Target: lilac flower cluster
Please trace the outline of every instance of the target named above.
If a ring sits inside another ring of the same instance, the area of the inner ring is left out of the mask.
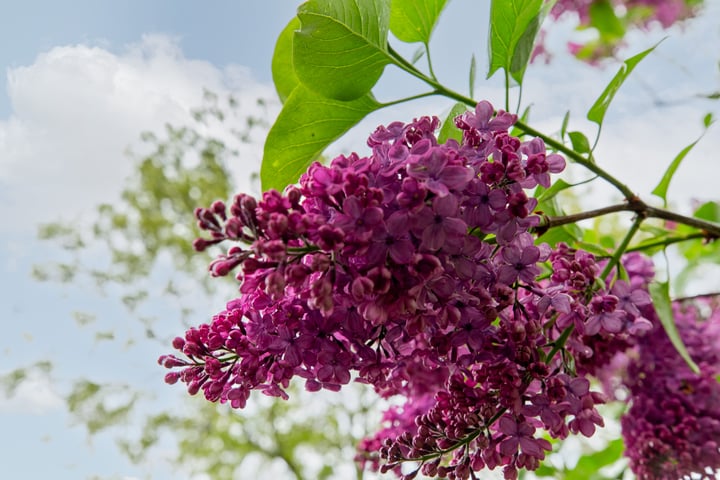
[[[393,470],[408,480],[421,471],[427,475],[461,479],[474,478],[478,469],[502,467],[506,478],[516,478],[519,468],[536,469],[551,445],[537,433],[541,428],[557,439],[577,432],[589,437],[603,421],[594,406],[604,401],[586,377],[606,356],[596,354],[592,341],[601,346],[646,330],[638,309],[646,302],[632,285],[618,282],[608,291],[598,281],[599,268],[591,254],[559,245],[555,249],[534,243],[530,228],[538,224],[537,203],[524,189],[550,186],[550,175],[564,169],[564,158],[547,152],[540,138],[523,142],[507,133],[517,117],[483,102],[454,121],[464,137],[439,145],[434,133],[440,122],[428,117],[379,127],[369,138],[370,157],[339,156],[328,167],[315,162],[286,193],[266,192],[260,200],[238,194],[229,207],[221,202],[195,212],[199,225],[211,237],[195,240],[198,251],[228,239],[234,245],[210,265],[211,274],[221,277],[236,269],[241,294],[207,324],[191,329],[172,343],[183,356],[165,355],[159,363],[173,370],[165,376],[168,383],[184,382],[192,395],[202,390],[207,399],[243,408],[252,390],[285,398],[290,379],[300,376],[308,390],[338,390],[353,379],[371,385],[381,397],[402,396],[406,405],[388,412],[384,429],[363,443],[359,457],[384,471]],[[403,464],[415,460],[418,469],[403,474]],[[583,370],[575,370],[572,356],[582,360]]]
[[[631,407],[621,420],[627,455],[630,459],[630,466],[640,480],[673,480],[681,478],[701,478],[714,479],[720,469],[720,360],[720,303],[716,298],[708,297],[673,303],[673,310],[675,321],[684,343],[701,370],[699,374],[693,373],[674,348],[652,310],[648,315],[653,318],[656,327],[628,354],[630,358],[624,382],[629,391]]]

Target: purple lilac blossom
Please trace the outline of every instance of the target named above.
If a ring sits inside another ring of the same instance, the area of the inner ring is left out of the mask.
[[[677,352],[651,309],[645,307],[647,317],[652,319],[654,329],[630,353],[624,383],[629,392],[630,408],[620,421],[631,468],[640,480],[674,480],[680,478],[701,478],[714,479],[720,469],[720,364],[720,303],[717,298],[708,297],[673,303],[674,320],[690,355],[700,368],[700,374],[693,373]]]
[[[561,171],[565,160],[547,152],[538,138],[523,142],[507,133],[517,117],[481,101],[475,110],[455,119],[464,141],[438,144],[435,133],[440,121],[430,116],[377,128],[368,141],[373,154],[336,157],[328,166],[313,163],[295,187],[265,193],[259,201],[241,193],[229,207],[221,202],[196,210],[198,225],[212,237],[194,242],[199,251],[228,239],[233,245],[211,265],[211,275],[223,276],[236,269],[241,293],[207,324],[192,328],[172,343],[181,355],[163,355],[158,361],[170,370],[165,381],[185,383],[191,395],[202,391],[207,399],[243,409],[252,391],[283,398],[293,377],[304,380],[307,391],[336,390],[353,380],[370,385],[380,397],[405,399],[405,408],[389,412],[381,431],[361,444],[358,456],[370,467],[396,472],[406,480],[419,473],[467,480],[482,468],[501,468],[508,479],[517,478],[518,469],[536,470],[549,448],[540,431],[562,439],[574,432],[589,436],[604,423],[594,406],[605,401],[600,393],[591,391],[586,376],[605,358],[602,349],[617,338],[626,339],[644,298],[621,286],[606,292],[597,280],[599,268],[591,254],[565,246],[536,245],[529,230],[539,222],[533,211],[538,203],[523,188],[548,183],[548,174]],[[418,468],[408,475],[399,467],[407,461],[419,461]],[[556,355],[555,343],[565,336],[564,355]],[[578,358],[577,372],[564,360],[568,354]],[[550,264],[552,275],[542,275],[545,261]]]

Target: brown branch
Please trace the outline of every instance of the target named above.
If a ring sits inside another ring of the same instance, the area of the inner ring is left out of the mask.
[[[635,197],[629,201],[624,203],[570,215],[552,217],[546,216],[542,217],[539,225],[535,228],[535,232],[541,234],[551,228],[605,215],[622,211],[631,211],[644,218],[657,218],[670,221],[699,229],[703,232],[703,237],[709,240],[720,238],[720,224],[680,214],[667,210],[648,205],[639,198]]]

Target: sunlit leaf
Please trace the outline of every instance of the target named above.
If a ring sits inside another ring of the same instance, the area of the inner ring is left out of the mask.
[[[421,42],[425,44],[429,43],[432,32],[447,0],[426,0],[422,1],[412,0],[391,0],[390,21],[389,25],[392,32],[398,39],[408,43]]]
[[[299,85],[288,98],[267,137],[264,149],[264,155],[261,170],[261,181],[263,190],[272,189],[282,190],[289,184],[297,182],[300,175],[321,152],[333,141],[343,134],[369,113],[377,109],[381,106],[370,94],[348,102],[327,98]]]
[[[665,331],[676,350],[689,366],[693,372],[698,373],[700,372],[699,368],[690,356],[681,338],[675,323],[669,292],[669,282],[652,282],[649,286],[649,291],[657,314]]]
[[[293,62],[296,75],[305,86],[324,96],[339,100],[350,100],[357,99],[368,93],[380,77],[384,69],[392,60],[387,48],[390,11],[388,0],[310,0],[299,7],[298,12],[301,28],[295,32],[293,40]]]
[[[284,102],[297,85],[299,81],[295,73],[293,63],[293,40],[294,32],[300,28],[300,20],[296,17],[294,17],[283,30],[278,37],[273,55],[271,64],[273,81],[280,100]]]

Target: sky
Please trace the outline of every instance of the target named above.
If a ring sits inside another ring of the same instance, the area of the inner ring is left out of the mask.
[[[0,19],[0,274],[0,375],[47,359],[54,364],[51,372],[36,371],[8,397],[0,390],[0,427],[5,434],[0,440],[0,467],[8,478],[54,478],[60,480],[86,478],[178,478],[161,456],[142,466],[131,465],[115,448],[111,436],[91,437],[66,414],[63,397],[74,380],[81,378],[119,385],[139,385],[154,395],[151,402],[181,406],[185,391],[165,386],[154,359],[166,351],[155,343],[129,342],[143,333],[142,325],[130,318],[116,291],[99,292],[88,280],[66,285],[36,282],[31,276],[32,266],[61,258],[62,249],[37,239],[37,225],[47,221],[83,222],[98,203],[115,201],[133,167],[126,150],[139,148],[142,131],[161,131],[165,124],[190,124],[190,110],[201,105],[203,89],[239,97],[241,106],[251,113],[256,97],[274,98],[269,62],[277,35],[294,14],[297,3],[288,0],[195,2],[190,0],[34,2],[13,2]],[[720,0],[708,0],[706,14],[681,28],[632,34],[628,39],[627,56],[645,49],[667,35],[659,48],[640,65],[617,96],[608,113],[597,152],[598,161],[646,198],[673,157],[703,132],[701,120],[708,111],[720,117],[719,104],[695,96],[720,90],[717,47],[720,43]],[[522,104],[532,105],[531,124],[543,132],[557,132],[566,111],[571,110],[570,126],[593,135],[595,127],[583,117],[618,67],[592,68],[570,59],[562,50],[573,26],[559,25],[549,33],[548,42],[556,57],[550,65],[531,65],[526,75]],[[486,63],[487,8],[483,1],[453,0],[441,19],[433,46],[434,69],[445,83],[460,91],[467,92],[467,70],[473,51],[481,68]],[[720,176],[720,135],[716,124],[690,154],[671,185],[669,198],[677,209],[688,213],[693,201],[718,200],[717,180]],[[426,114],[442,115],[452,105],[449,101],[435,98],[374,113],[331,148],[332,154],[365,149],[364,138],[376,125]],[[255,138],[232,169],[240,188],[250,188],[249,175],[259,168],[263,138]],[[419,85],[389,67],[375,92],[382,101],[405,95]],[[171,337],[184,330],[177,313],[157,291],[148,312],[163,319],[164,334]],[[474,96],[502,105],[503,93],[499,77],[484,82],[479,74]],[[73,312],[92,312],[97,316],[93,329],[115,332],[115,340],[99,342],[76,322]],[[582,200],[597,207],[618,196],[605,186],[594,186]],[[197,299],[198,307],[210,312],[217,310],[205,297]],[[583,171],[571,170],[574,180],[585,178]],[[269,111],[276,114],[280,105],[273,100]]]

